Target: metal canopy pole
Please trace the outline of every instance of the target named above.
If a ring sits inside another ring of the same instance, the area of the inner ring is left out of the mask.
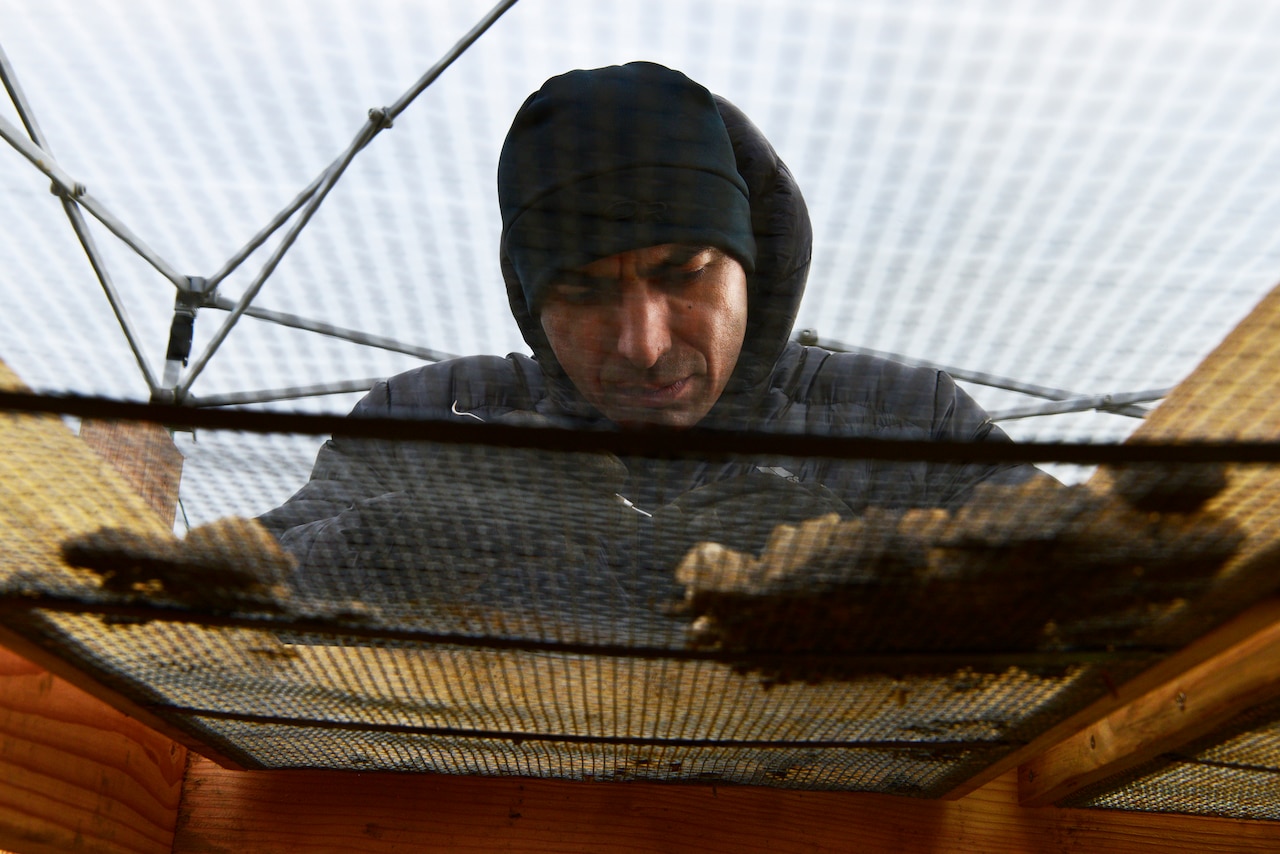
[[[330,167],[317,190],[264,266],[232,309],[203,352],[196,360],[186,375],[172,390],[174,401],[179,402],[186,396],[191,386],[206,366],[299,235],[356,154],[381,128],[382,116],[370,110],[370,118],[357,134],[356,138],[335,164]]]
[[[305,190],[261,232],[257,235],[217,273],[208,286],[212,288],[293,214],[301,206],[301,212],[262,269],[236,303],[203,352],[184,377],[173,389],[174,400],[181,401],[189,392],[191,387],[265,283],[353,158],[382,130],[391,127],[395,118],[504,13],[519,0],[501,0],[498,4],[465,35],[406,92],[389,107],[370,109],[367,120],[351,143],[316,181]]]
[[[1118,408],[1137,403],[1157,401],[1164,398],[1172,391],[1172,387],[1125,393],[1116,393],[1076,397],[1030,406],[997,411],[989,413],[989,417],[994,421],[1019,419],[1038,416],[1098,410],[1115,413]]]
[[[150,392],[153,396],[159,391],[160,385],[143,352],[143,346],[137,331],[113,283],[89,230],[87,222],[75,202],[66,196],[61,199],[64,209],[97,277],[138,364]]]
[[[157,380],[146,359],[139,335],[108,273],[105,263],[94,242],[83,214],[64,184],[55,182],[50,189],[60,197],[65,212],[97,277],[151,393],[155,393],[158,388]],[[31,140],[51,159],[52,153],[48,141],[38,123],[4,51],[0,46],[0,76],[8,93]]]
[[[75,181],[66,174],[47,151],[24,138],[21,130],[0,116],[0,135],[55,183],[59,189],[67,194],[87,210],[106,227],[177,287],[183,290],[187,285],[186,277],[176,271],[108,210],[105,205],[89,194],[84,184]]]
[[[210,288],[214,288],[231,273],[300,209],[312,197],[323,181],[328,170],[313,180],[311,184],[295,197],[293,201],[280,212],[225,263],[220,269],[207,279]]]
[[[153,398],[164,396],[181,401],[242,314],[382,348],[438,360],[451,356],[428,348],[411,347],[389,339],[343,329],[276,312],[249,312],[250,304],[353,157],[399,114],[518,0],[502,0],[390,107],[369,110],[369,119],[346,150],[331,165],[225,263],[217,272],[207,278],[183,276],[171,266],[57,165],[22,92],[6,56],[0,50],[0,76],[32,141],[28,142],[18,128],[0,116],[0,135],[52,180],[54,191],[60,198],[141,369]],[[79,210],[80,205],[179,289],[163,380],[158,382],[143,354],[141,342]],[[243,296],[231,306],[219,298],[217,306],[231,312],[185,377],[178,379],[187,360],[197,309],[214,304],[217,285],[301,209],[302,213]]]
[[[391,121],[398,117],[410,103],[507,11],[519,0],[503,0],[466,34],[401,97],[389,107],[384,108],[380,111]],[[320,187],[328,173],[328,169],[318,176],[216,272],[207,278],[209,289],[214,288],[234,270],[300,209],[304,206]]]
[[[0,45],[0,79],[3,83],[16,109],[29,137],[38,145],[46,151],[50,150],[45,136],[40,128],[20,86],[6,54]]]
[[[851,345],[825,339],[820,342],[816,330],[804,329],[797,336],[798,343],[821,346],[836,352],[846,352],[886,358],[915,366],[944,371],[955,379],[1053,401],[1070,402],[1074,407],[1079,401],[1090,400],[1100,401],[1095,405],[1055,410],[1065,412],[1099,409],[1108,413],[1143,418],[1147,415],[1147,410],[1131,404],[1161,399],[1169,390],[1135,392],[1124,395],[1120,394],[1085,396],[1073,391],[1038,385],[983,372],[971,371],[913,357]],[[1008,410],[1003,419],[1017,418],[1040,414],[1054,414],[1048,411],[1019,414],[1022,410]],[[1000,420],[993,415],[991,420]]]
[[[456,358],[456,354],[404,343],[388,337],[379,336],[337,326],[320,321],[311,320],[297,315],[250,306],[243,311],[248,316],[283,326],[304,330],[372,347],[413,356],[429,361],[441,361]],[[205,303],[206,307],[230,311],[234,309],[236,303],[228,298],[216,295]]]
[[[220,394],[198,398],[193,396],[187,400],[192,405],[198,407],[214,407],[260,403],[356,392],[366,392],[385,378],[378,377],[364,379],[278,389]]]
[[[394,119],[450,65],[507,11],[519,0],[501,0],[496,5],[405,93],[386,110],[390,119]]]

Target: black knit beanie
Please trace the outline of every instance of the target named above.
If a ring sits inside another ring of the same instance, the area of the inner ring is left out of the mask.
[[[503,223],[502,247],[517,273],[530,312],[536,316],[544,290],[555,273],[621,252],[666,243],[714,246],[735,257],[749,274],[754,270],[755,252],[747,185],[737,171],[732,145],[711,93],[684,75],[654,63],[639,62],[599,69],[573,71],[551,79],[527,99],[515,117],[503,147],[498,166],[498,191]]]

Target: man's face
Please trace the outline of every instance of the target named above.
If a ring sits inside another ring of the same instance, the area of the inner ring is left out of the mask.
[[[656,426],[685,429],[698,423],[719,399],[736,365],[745,335],[747,316],[746,274],[739,262],[716,248],[665,244],[616,254],[561,273],[553,279],[540,311],[540,321],[557,359],[581,394],[608,418],[625,427]]]

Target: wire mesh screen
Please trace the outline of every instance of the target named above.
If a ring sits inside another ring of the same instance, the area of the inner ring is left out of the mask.
[[[55,653],[220,757],[251,768],[311,767],[741,783],[941,795],[1275,589],[1278,319],[1277,156],[1280,14],[1270,3],[1067,4],[696,2],[386,4],[378,16],[347,0],[276,6],[193,2],[140,13],[4,1],[2,200],[1,357],[40,394],[30,395],[0,363],[0,589],[5,631]],[[524,100],[551,75],[635,60],[657,60],[697,79],[582,104],[541,91],[568,120],[552,134]],[[674,356],[629,372],[593,359],[660,309]],[[616,316],[624,266],[662,298]],[[1078,442],[1021,452],[1014,439]],[[180,118],[150,122],[159,102]]]
[[[1046,677],[1011,664],[987,674],[963,667],[944,674],[872,674],[819,685],[771,685],[719,662],[522,649],[515,638],[491,638],[490,643],[515,646],[509,650],[343,637],[240,629],[212,629],[189,625],[112,626],[95,617],[57,615],[47,629],[85,665],[145,687],[150,707],[247,767],[299,767],[616,779],[695,780],[939,795],[992,762],[1035,730],[1101,689],[1083,666],[1050,667]]]
[[[1063,805],[1154,812],[1165,812],[1247,819],[1280,820],[1280,704],[1271,702],[1249,710],[1213,733],[1141,765],[1117,779],[1106,780],[1079,793]]]
[[[715,437],[715,443],[762,442],[779,453],[678,452],[669,438],[608,450],[569,452],[547,449],[564,431],[518,429],[494,434],[516,446],[362,437],[387,425],[363,419],[329,445],[374,460],[395,459],[397,473],[422,490],[394,489],[366,468],[356,480],[320,480],[325,489],[354,489],[317,526],[314,487],[259,522],[228,518],[176,539],[81,440],[46,415],[5,415],[12,452],[5,482],[7,556],[0,579],[6,628],[57,654],[224,758],[250,768],[315,768],[710,782],[942,795],[1276,586],[1271,572],[1223,573],[1242,548],[1243,534],[1211,504],[1236,471],[1184,465],[1119,468],[1113,492],[1041,481],[981,484],[957,507],[912,507],[906,499],[833,514],[828,497],[787,476],[814,467],[852,467],[891,495],[924,472],[948,484],[972,464],[806,456],[796,437]],[[738,473],[691,492],[680,486],[708,465]],[[570,434],[576,443],[606,447],[627,434]],[[165,463],[145,448],[133,462]]]

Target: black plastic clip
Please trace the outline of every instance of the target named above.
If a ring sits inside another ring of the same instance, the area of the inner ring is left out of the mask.
[[[189,287],[178,291],[175,301],[174,315],[171,325],[166,357],[166,361],[180,361],[183,366],[187,366],[193,343],[195,317],[199,308],[207,302],[207,281],[202,277],[187,277]]]

